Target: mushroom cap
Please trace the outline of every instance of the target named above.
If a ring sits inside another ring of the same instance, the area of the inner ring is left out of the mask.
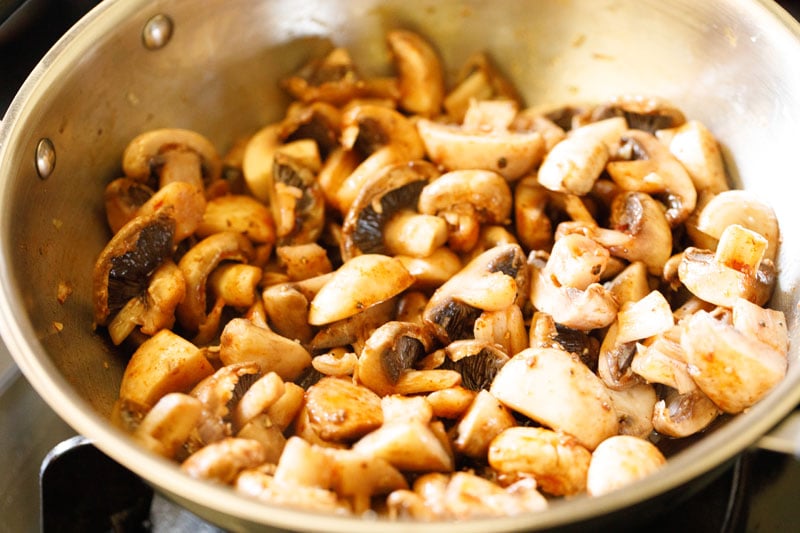
[[[420,194],[418,205],[418,209],[421,213],[434,215],[439,213],[453,210],[458,206],[471,206],[480,221],[492,224],[503,224],[509,221],[512,204],[512,197],[511,190],[506,180],[499,173],[488,170],[454,170],[444,174],[424,187]]]
[[[581,121],[589,120],[593,122],[613,117],[624,117],[630,127],[652,133],[662,129],[678,127],[686,122],[683,112],[665,99],[647,95],[622,95],[611,98],[608,102],[595,106],[583,116],[577,118]]]
[[[407,112],[424,116],[434,116],[439,114],[444,96],[444,77],[441,63],[437,53],[429,43],[416,33],[406,30],[397,29],[387,32],[387,42],[398,72],[400,96],[399,105]]]
[[[342,226],[343,243],[341,247],[343,260],[349,259],[360,253],[387,253],[383,238],[383,228],[390,218],[400,210],[408,208],[416,208],[421,190],[430,182],[439,176],[438,170],[429,162],[421,160],[387,166],[365,184],[348,210]]]
[[[93,285],[94,320],[97,325],[105,325],[111,314],[120,309],[132,298],[139,296],[146,290],[151,276],[162,262],[172,254],[174,247],[175,220],[168,209],[159,212],[137,217],[126,224],[113,236],[95,262],[92,279]]]
[[[154,158],[160,154],[173,150],[186,150],[195,152],[201,157],[204,173],[209,181],[215,181],[220,178],[222,167],[221,159],[215,147],[208,138],[197,132],[191,130],[176,128],[161,128],[147,131],[137,136],[128,144],[123,153],[122,162],[123,173],[127,176],[144,182],[150,177]]]

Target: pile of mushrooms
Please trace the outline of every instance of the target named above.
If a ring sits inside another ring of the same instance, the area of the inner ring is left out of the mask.
[[[281,120],[265,126],[222,154],[200,133],[178,129],[149,130],[132,140],[122,156],[122,177],[109,183],[104,200],[112,236],[93,271],[94,321],[129,358],[112,419],[149,450],[178,462],[188,475],[228,485],[264,502],[343,514],[377,513],[392,519],[457,520],[540,511],[556,500],[584,493],[597,497],[653,474],[667,461],[658,443],[703,432],[719,417],[737,414],[762,399],[787,372],[788,335],[783,313],[766,308],[775,284],[779,228],[773,210],[746,191],[730,191],[718,143],[706,127],[659,98],[625,96],[595,105],[528,109],[486,54],[476,54],[448,86],[435,48],[416,33],[395,29],[386,36],[395,74],[380,79],[364,76],[340,47],[281,81],[294,100]]]

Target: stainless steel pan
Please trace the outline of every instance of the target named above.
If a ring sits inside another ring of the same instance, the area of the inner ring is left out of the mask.
[[[797,306],[800,263],[796,183],[800,175],[797,162],[800,114],[800,26],[771,1],[627,0],[454,1],[360,0],[174,0],[106,0],[57,43],[30,76],[4,117],[0,131],[0,328],[4,340],[28,380],[56,412],[103,451],[197,513],[231,530],[273,527],[322,531],[375,531],[377,524],[272,507],[236,495],[230,490],[187,478],[175,465],[147,453],[107,422],[125,364],[91,327],[90,274],[94,259],[109,237],[103,221],[101,197],[105,183],[118,175],[120,154],[128,140],[143,130],[164,125],[201,130],[223,150],[237,137],[279,117],[286,102],[275,81],[333,44],[347,46],[366,72],[386,69],[385,30],[395,27],[413,28],[437,43],[446,65],[457,68],[474,50],[488,49],[531,104],[600,99],[622,93],[648,93],[672,99],[689,116],[703,120],[723,143],[729,170],[736,183],[766,199],[775,208],[783,227],[779,282],[773,304],[787,313],[793,346],[788,376],[766,399],[673,457],[664,471],[631,487],[600,498],[576,498],[536,515],[489,521],[415,526],[418,531],[506,531],[576,524],[689,490],[686,484],[712,472],[754,443],[800,402],[799,328]],[[381,523],[382,531],[404,531],[408,525]],[[63,303],[58,300],[59,288],[72,290]]]

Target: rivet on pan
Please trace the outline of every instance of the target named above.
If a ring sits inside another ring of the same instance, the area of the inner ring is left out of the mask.
[[[36,161],[36,169],[41,179],[47,179],[52,173],[55,167],[56,159],[56,155],[54,146],[51,140],[47,138],[41,138],[37,144],[35,157]]]
[[[157,14],[148,20],[143,29],[142,36],[142,40],[145,47],[150,50],[156,50],[162,48],[170,41],[173,30],[173,21],[167,16],[163,14]]]

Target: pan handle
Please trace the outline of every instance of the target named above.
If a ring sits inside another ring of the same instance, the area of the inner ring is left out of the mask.
[[[779,424],[757,442],[755,446],[761,449],[779,452],[796,457],[800,460],[800,410],[795,410]]]

